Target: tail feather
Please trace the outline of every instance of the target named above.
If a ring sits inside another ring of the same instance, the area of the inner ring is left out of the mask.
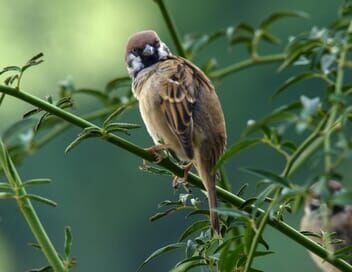
[[[216,177],[215,175],[210,173],[212,171],[209,169],[203,169],[201,168],[197,170],[199,170],[199,174],[202,180],[202,182],[207,191],[208,196],[208,200],[210,217],[210,221],[213,229],[219,234],[220,232],[220,228],[219,219],[218,215],[215,210],[217,207],[216,185]]]

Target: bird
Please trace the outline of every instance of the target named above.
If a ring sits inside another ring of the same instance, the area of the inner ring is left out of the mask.
[[[301,231],[308,231],[317,234],[322,232],[336,233],[334,239],[342,240],[342,244],[332,244],[332,249],[335,251],[348,246],[352,246],[352,205],[344,205],[332,204],[328,211],[326,220],[323,217],[321,207],[321,196],[314,192],[314,186],[318,185],[313,185],[312,189],[305,202],[304,213],[303,218],[302,216],[300,227]],[[313,253],[309,252],[309,253],[313,260],[322,271],[327,272],[339,272],[340,270],[336,268],[329,263]],[[328,192],[332,197],[343,190],[342,184],[335,180],[329,180],[326,185]],[[319,236],[312,236],[312,239],[318,243],[322,244],[322,240]],[[352,260],[349,260],[350,264],[352,264]]]
[[[216,174],[213,169],[217,161],[224,151],[227,139],[227,135],[223,111],[214,87],[203,71],[190,61],[182,57],[172,54],[167,45],[161,40],[156,32],[150,29],[133,34],[128,40],[125,53],[125,61],[129,75],[132,79],[132,91],[138,101],[140,113],[147,130],[155,145],[147,150],[154,154],[158,163],[162,159],[157,153],[164,149],[171,150],[179,160],[187,163],[183,170],[185,179],[193,164],[197,171],[207,192],[211,226],[217,234],[220,230],[219,219],[215,209],[217,208],[216,184]]]

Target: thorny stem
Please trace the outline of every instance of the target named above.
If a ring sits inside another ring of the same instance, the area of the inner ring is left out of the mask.
[[[4,171],[7,178],[12,189],[15,194],[15,198],[18,206],[20,210],[28,224],[40,247],[45,256],[55,272],[66,272],[67,270],[64,265],[53,245],[44,228],[30,200],[27,196],[27,193],[24,187],[20,177],[16,170],[12,161],[8,154],[4,154],[7,161],[8,167],[3,166]],[[1,140],[0,141],[1,149],[7,153]]]
[[[185,58],[186,57],[186,53],[182,45],[181,40],[176,29],[176,27],[168,11],[165,6],[164,0],[154,0],[157,4],[158,5],[164,19],[168,28],[174,43],[176,47],[177,51],[180,56]]]
[[[81,128],[94,127],[100,129],[100,128],[92,123],[43,100],[31,95],[31,94],[9,87],[0,85],[0,93],[4,93],[17,98],[67,121],[72,124]],[[284,222],[274,218],[268,217],[268,224],[275,228],[282,233],[314,253],[341,270],[352,272],[352,266],[345,261],[339,258],[333,259],[327,259],[329,252],[321,246],[308,238]],[[109,133],[103,139],[143,159],[150,161],[154,161],[154,156],[142,148],[132,143],[113,134]],[[245,200],[232,193],[217,186],[217,193],[220,199],[233,205],[239,208],[245,201]],[[158,164],[161,166],[170,171],[177,176],[183,176],[184,170],[168,159],[164,159]],[[188,181],[195,186],[204,189],[201,181],[199,177],[192,173],[188,174]],[[263,215],[264,211],[262,209],[258,209],[259,216]],[[245,209],[251,209],[254,207],[248,207]]]

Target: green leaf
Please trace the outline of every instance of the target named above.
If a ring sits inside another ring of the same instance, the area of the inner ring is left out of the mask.
[[[65,153],[67,153],[70,151],[84,140],[90,138],[95,137],[99,137],[101,136],[101,132],[99,128],[93,127],[87,127],[89,128],[85,128],[77,137],[74,141],[69,144],[65,150]]]
[[[242,196],[247,188],[248,188],[249,185],[250,184],[246,183],[242,185],[236,194],[238,196]]]
[[[20,72],[21,70],[21,68],[17,66],[8,66],[4,68],[0,71],[0,75],[7,72],[12,71]]]
[[[206,260],[203,257],[199,256],[195,256],[188,258],[176,264],[176,267],[171,270],[170,272],[185,272],[189,271],[193,268],[201,266],[207,266]]]
[[[44,266],[46,267],[38,268],[37,268],[29,270],[29,272],[54,272],[53,268],[50,266]]]
[[[40,53],[36,55],[29,60],[25,65],[21,67],[21,71],[22,73],[28,69],[29,68],[33,66],[35,66],[43,62],[44,60],[39,59],[45,55],[42,53]]]
[[[287,80],[284,84],[279,87],[272,96],[272,98],[274,98],[278,96],[291,86],[299,82],[307,79],[316,78],[322,78],[322,75],[316,73],[310,72],[304,72],[304,73],[294,76],[293,76]]]
[[[159,212],[149,218],[150,221],[152,222],[157,220],[163,217],[168,215],[173,212],[177,210],[177,208],[173,207],[175,208],[171,208],[163,212]]]
[[[28,247],[29,246],[33,248],[38,250],[42,250],[41,246],[39,244],[35,243],[28,243]]]
[[[294,119],[295,115],[292,111],[302,108],[302,104],[299,102],[293,102],[293,103],[286,105],[283,106],[276,109],[268,115],[266,116],[262,119],[254,122],[254,124],[249,125],[244,132],[245,136],[247,136],[268,125],[272,123],[281,121],[285,120],[289,120]]]
[[[41,109],[37,108],[35,109],[33,109],[23,114],[23,118],[27,118],[41,111]]]
[[[248,45],[250,45],[252,41],[252,38],[251,37],[240,35],[242,36],[237,36],[231,39],[230,44],[232,46],[234,46],[238,44],[243,44],[241,43]]]
[[[100,100],[104,103],[108,101],[109,98],[107,94],[102,92],[98,90],[85,88],[81,88],[83,89],[78,89],[74,91],[74,94],[83,94],[91,96],[96,98]]]
[[[265,170],[250,168],[242,168],[243,171],[253,174],[257,176],[265,178],[269,180],[277,183],[286,187],[290,187],[290,183],[284,178],[277,175],[271,172]]]
[[[229,272],[234,271],[237,261],[241,256],[243,253],[243,246],[242,244],[233,249],[232,250],[229,243],[229,246],[225,247],[221,252],[219,259],[218,265],[219,267],[219,271],[225,272]]]
[[[257,200],[257,198],[255,197],[247,199],[242,205],[241,203],[241,207],[240,205],[239,209],[244,210],[248,207],[252,206]]]
[[[128,130],[133,129],[140,128],[140,125],[131,123],[110,123],[104,127],[105,131],[108,133],[110,133],[116,131],[125,132],[123,133],[129,134]]]
[[[4,192],[0,192],[0,199],[10,199],[15,198],[15,195],[12,193]]]
[[[267,255],[273,254],[276,252],[272,251],[257,251],[254,253],[254,257],[266,256]]]
[[[301,11],[279,11],[271,14],[270,16],[263,20],[259,27],[262,29],[266,29],[268,28],[274,23],[281,19],[288,17],[297,17],[307,19],[311,17],[306,13]]]
[[[141,271],[142,268],[148,263],[155,258],[163,254],[174,250],[177,249],[184,247],[186,245],[183,243],[173,243],[159,249],[158,249],[151,254],[140,266],[136,272]]]
[[[301,44],[294,46],[292,46],[292,48],[288,50],[285,61],[282,63],[278,69],[279,72],[285,69],[286,68],[296,60],[301,54],[310,52],[312,50],[317,47],[322,46],[322,41],[319,39],[312,39],[314,40],[309,40]]]
[[[64,247],[65,255],[66,259],[69,259],[71,255],[72,241],[72,233],[71,228],[70,226],[66,226],[65,229],[65,236]]]
[[[214,253],[220,252],[223,248],[227,247],[229,244],[242,238],[243,236],[244,235],[239,235],[234,237],[228,238],[221,244],[215,249]]]
[[[120,88],[125,87],[130,87],[131,85],[131,81],[130,77],[120,77],[115,79],[114,79],[108,82],[106,86],[105,87],[105,92],[109,93]]]
[[[231,157],[243,150],[245,149],[261,142],[261,139],[246,139],[239,142],[232,146],[228,149],[225,152],[219,159],[216,164],[214,168],[214,172],[216,170],[223,165],[223,163]]]
[[[119,107],[108,116],[105,120],[103,124],[103,127],[106,128],[106,127],[111,121],[113,119],[123,113],[127,108],[127,106],[125,105],[123,105]]]
[[[209,210],[205,210],[197,209],[189,213],[186,217],[187,218],[192,217],[190,216],[200,215],[204,215],[208,217],[209,217]]]
[[[5,93],[2,93],[0,96],[0,107],[3,102],[5,97]]]
[[[319,233],[316,233],[308,231],[300,231],[300,233],[306,236],[315,237],[321,239],[322,237],[323,236]]]
[[[22,183],[22,187],[26,187],[36,185],[47,184],[51,182],[51,180],[49,179],[32,179],[28,180]]]
[[[352,203],[352,191],[341,191],[336,193],[333,199],[334,204],[341,205],[351,205]]]
[[[179,241],[182,241],[191,235],[198,231],[200,231],[209,228],[210,224],[209,220],[204,220],[202,221],[197,221],[190,225],[181,235],[179,239]]]
[[[222,215],[236,218],[237,219],[242,220],[246,222],[250,221],[250,216],[247,212],[239,210],[232,208],[217,208],[216,211],[219,215]]]
[[[22,197],[24,197],[34,201],[40,202],[47,205],[54,207],[58,206],[57,205],[57,203],[51,200],[41,196],[33,194],[28,194],[24,196]]]
[[[0,182],[0,189],[6,189],[4,190],[11,189],[10,185],[6,182]]]
[[[201,260],[205,260],[203,256],[193,256],[189,258],[187,258],[179,262],[175,265],[176,268],[182,265],[187,263]],[[179,272],[182,270],[174,270]],[[182,271],[184,271],[183,269]]]
[[[194,268],[196,267],[203,266],[207,266],[207,264],[204,258],[202,257],[201,256],[202,260],[195,260],[186,262],[172,269],[170,272],[185,272],[189,271]],[[201,257],[199,256],[193,256],[195,257],[190,257],[192,258]]]
[[[281,43],[281,40],[279,38],[272,34],[266,31],[263,31],[261,34],[261,38],[265,41],[271,44],[277,45]]]
[[[44,120],[50,116],[51,116],[51,113],[47,112],[45,113],[40,117],[38,121],[34,127],[34,131],[37,132],[41,126]]]

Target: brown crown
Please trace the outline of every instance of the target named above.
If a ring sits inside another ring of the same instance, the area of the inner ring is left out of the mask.
[[[146,30],[148,31],[144,31],[138,32],[131,36],[128,40],[126,48],[125,56],[125,60],[130,52],[135,48],[145,48],[143,47],[147,44],[152,44],[158,41],[160,41],[160,39],[156,32],[151,30]]]

